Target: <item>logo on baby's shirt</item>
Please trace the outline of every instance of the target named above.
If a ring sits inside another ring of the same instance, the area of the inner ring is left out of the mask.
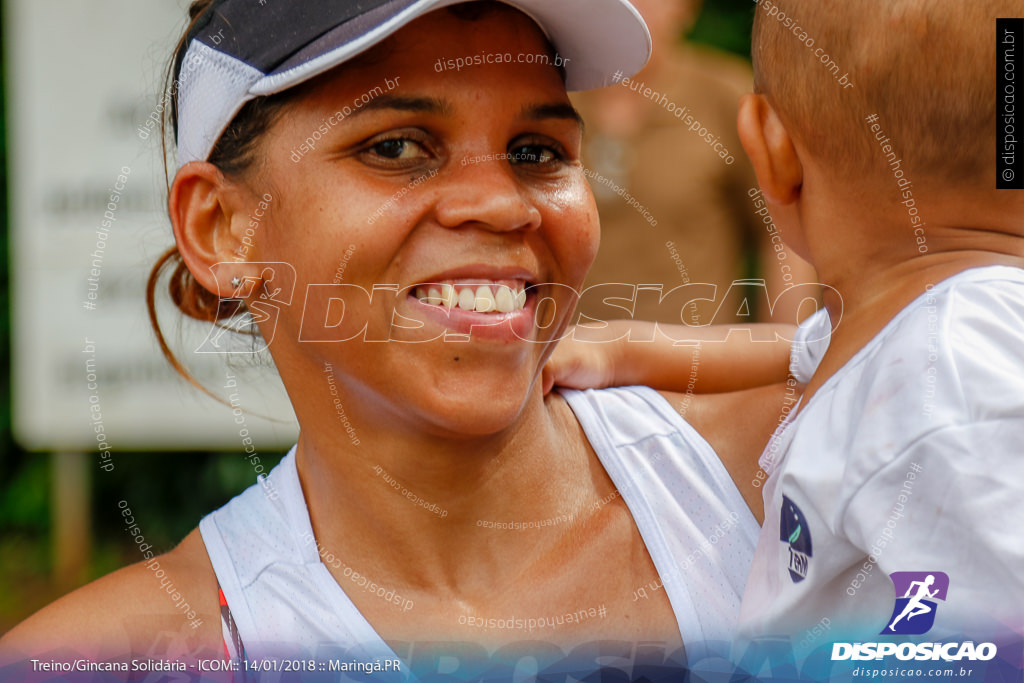
[[[797,583],[806,578],[812,553],[812,542],[810,530],[805,516],[798,506],[787,497],[784,494],[780,517],[780,541],[787,544],[788,556],[788,571],[793,582]]]
[[[937,605],[936,600],[945,601],[949,586],[949,576],[942,572],[932,571],[930,572],[894,572],[889,575],[895,587],[896,598],[894,608],[887,625],[880,634],[922,635],[932,628],[936,615]]]

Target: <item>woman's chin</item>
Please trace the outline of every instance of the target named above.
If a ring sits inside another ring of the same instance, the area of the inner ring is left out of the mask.
[[[480,384],[455,392],[438,392],[428,406],[423,406],[428,419],[436,428],[453,436],[480,437],[499,434],[515,427],[522,418],[528,407],[530,399],[535,387],[530,381],[518,382],[506,378],[503,382],[492,384]]]

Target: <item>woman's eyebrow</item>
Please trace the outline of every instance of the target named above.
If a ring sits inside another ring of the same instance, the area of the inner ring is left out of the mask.
[[[576,122],[582,131],[585,127],[584,121],[582,117],[571,104],[560,102],[524,106],[520,114],[524,119],[536,121],[548,119],[564,119]]]
[[[390,109],[409,112],[434,114],[448,117],[451,113],[451,107],[448,103],[434,97],[417,97],[393,95],[382,95],[363,105],[349,116],[353,118],[363,113],[377,110]]]
[[[394,95],[382,95],[365,104],[351,114],[350,118],[372,111],[391,109],[409,112],[433,114],[443,116],[451,116],[452,108],[449,103],[437,98],[429,97],[418,97]],[[581,116],[570,104],[562,102],[525,105],[520,113],[522,118],[535,121],[547,119],[564,119],[575,121],[582,130],[584,126],[584,122]]]

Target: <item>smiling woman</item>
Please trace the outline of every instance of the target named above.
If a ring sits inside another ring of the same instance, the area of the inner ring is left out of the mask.
[[[777,419],[780,391],[773,387],[713,397],[686,397],[687,423],[671,406],[672,397],[641,388],[545,394],[540,375],[556,341],[564,335],[598,243],[598,216],[579,158],[582,126],[566,90],[600,87],[639,70],[651,50],[646,26],[626,0],[590,0],[585,4],[547,0],[453,3],[443,0],[376,0],[370,2],[199,0],[169,76],[177,86],[185,63],[172,114],[179,164],[168,197],[176,245],[157,265],[149,286],[151,310],[161,272],[171,268],[170,295],[183,314],[218,324],[248,309],[258,323],[302,427],[298,443],[270,475],[206,518],[176,549],[155,559],[202,620],[188,629],[145,565],[129,566],[66,597],[11,632],[4,645],[30,655],[63,645],[91,658],[124,659],[152,653],[169,631],[179,640],[167,657],[189,662],[227,657],[244,669],[272,659],[309,663],[402,661],[395,679],[435,675],[455,657],[455,678],[511,678],[521,657],[540,667],[585,676],[608,654],[626,660],[635,678],[644,666],[683,667],[688,649],[730,636],[758,528],[734,481],[753,481],[755,458]],[[562,68],[539,60],[506,60],[438,74],[437,60],[488,53],[561,55]],[[323,129],[322,123],[384,82],[397,84]],[[321,136],[295,164],[292,155],[315,131]],[[256,210],[262,211],[259,230],[246,232]],[[329,284],[343,261],[345,283]]]

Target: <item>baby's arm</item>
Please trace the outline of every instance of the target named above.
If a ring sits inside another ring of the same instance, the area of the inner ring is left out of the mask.
[[[728,392],[786,381],[789,374],[790,346],[796,329],[793,325],[767,324],[739,326],[720,325],[701,327],[621,320],[594,325],[577,325],[558,345],[544,371],[545,390],[555,385],[580,389],[641,384],[665,391],[712,393]]]

